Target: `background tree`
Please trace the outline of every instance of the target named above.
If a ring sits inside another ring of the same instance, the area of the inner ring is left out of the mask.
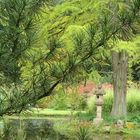
[[[76,23],[76,19],[78,19],[77,25],[78,24],[82,24],[80,25],[87,24],[85,23],[89,22],[92,24],[94,24],[96,20],[100,18],[104,18],[104,22],[109,22],[110,20],[110,23],[114,24],[112,20],[119,24],[114,26],[115,29],[116,27],[116,33],[113,39],[114,41],[114,38],[117,43],[119,40],[128,41],[132,40],[133,37],[137,30],[136,26],[133,25],[137,22],[138,22],[139,18],[139,13],[137,13],[139,10],[139,1],[137,0],[133,0],[135,1],[112,1],[100,4],[100,2],[97,2],[96,5],[98,7],[95,7],[95,1],[93,2],[89,1],[90,5],[93,5],[90,7],[85,1],[84,3],[85,7],[83,9],[82,5],[80,8],[77,4],[77,9],[75,9],[71,6],[73,6],[73,2],[64,5],[68,6],[68,10],[69,14],[64,14],[67,13],[66,8],[64,12],[61,6],[57,6],[59,7],[55,9],[62,11],[57,13],[59,13],[63,12],[63,16],[61,16],[61,19],[65,19],[64,24],[63,23],[59,29],[59,25],[58,27],[56,23],[59,23],[59,20],[53,24],[52,25],[53,28],[49,31],[54,31],[53,35],[58,35],[66,27],[68,22],[70,22],[73,18],[73,14]],[[126,116],[127,109],[126,108],[126,92],[127,92],[126,88],[127,84],[128,60],[128,54],[125,50],[127,50],[127,46],[126,49],[122,51],[122,50],[117,51],[113,51],[112,64],[113,62],[113,74],[114,96],[114,100],[111,114],[114,116]],[[106,11],[106,14],[110,15],[110,14],[109,10],[113,12],[114,13],[113,18],[109,16],[105,16],[105,18],[102,16],[96,16],[95,17],[94,12],[90,12],[94,9],[95,13],[98,15],[97,13],[101,13],[99,14],[104,15],[100,10],[100,12],[95,10],[96,8],[99,9],[98,4],[103,8],[100,9],[104,9],[104,14]],[[104,28],[103,24],[102,28],[105,32],[104,36],[107,36],[105,35],[108,31],[109,27]],[[76,18],[75,13],[77,12],[78,17]],[[85,18],[86,14],[87,15],[88,19]],[[78,8],[78,12],[76,11]],[[92,18],[90,18],[91,16],[92,14]],[[95,20],[93,23],[93,19]],[[58,32],[56,32],[57,30],[58,28]],[[112,44],[115,45],[115,44],[116,43]],[[66,21],[67,18],[67,23]]]
[[[127,83],[128,65],[128,59],[129,55],[127,51],[125,50],[121,50],[117,52],[115,51],[114,50],[112,54],[113,72],[113,80],[114,80],[113,84],[114,88],[114,92],[113,105],[111,114],[116,117],[126,116],[127,112],[126,96],[127,92]],[[125,1],[120,3],[120,10],[117,10],[116,12],[118,11],[118,16],[121,21],[122,24],[124,24],[122,30],[120,30],[120,35],[117,37],[121,40],[126,41],[130,41],[134,35],[136,33],[132,32],[135,30],[133,25],[135,24],[133,23],[139,19],[139,13],[136,14],[136,10],[139,10],[140,6],[138,5],[140,4],[139,1],[133,1],[133,3],[129,2],[131,3],[129,7],[128,3],[128,1],[126,5]],[[126,11],[131,11],[129,12],[126,15]]]

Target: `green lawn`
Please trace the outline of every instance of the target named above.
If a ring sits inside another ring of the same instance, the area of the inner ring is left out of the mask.
[[[75,115],[77,113],[81,112],[82,113],[86,113],[86,111],[77,111],[65,110],[61,110],[47,109],[43,109],[33,108],[29,110],[23,112],[22,114],[27,115],[25,114],[29,115],[28,114],[35,116],[33,115],[38,116],[66,116]]]

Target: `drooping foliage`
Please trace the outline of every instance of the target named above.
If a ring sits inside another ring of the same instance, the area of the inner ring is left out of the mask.
[[[35,19],[37,18],[36,15],[43,1],[41,0],[34,0],[36,1],[30,0],[5,0],[1,0],[0,3],[0,65],[1,63],[0,69],[1,73],[5,76],[11,81],[9,82],[19,82],[20,73],[20,69],[21,65],[20,66],[19,60],[23,57],[25,50],[29,48],[31,45],[32,40],[35,33],[35,29],[33,33],[32,31],[34,27],[34,30],[36,26]]]

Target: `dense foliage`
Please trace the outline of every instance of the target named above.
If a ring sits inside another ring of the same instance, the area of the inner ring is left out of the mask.
[[[137,28],[133,25],[139,22],[140,8],[140,0],[120,1],[121,2],[115,0],[101,1],[100,2],[87,0],[58,2],[58,4],[43,0],[0,0],[0,47],[1,51],[0,60],[0,67],[2,83],[1,84],[3,88],[5,86],[1,91],[2,94],[0,99],[1,103],[0,114],[19,112],[29,103],[33,103],[42,98],[50,95],[59,84],[67,85],[76,82],[84,81],[85,77],[99,66],[98,64],[101,60],[101,65],[104,61],[109,52],[107,49],[112,49],[115,43],[120,40],[127,41],[131,39],[136,33]]]

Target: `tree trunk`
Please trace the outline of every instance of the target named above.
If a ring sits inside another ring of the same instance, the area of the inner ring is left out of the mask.
[[[128,54],[124,51],[120,51],[122,52],[113,52],[112,56],[113,72],[113,88],[114,94],[112,110],[111,115],[115,117],[125,117],[127,113],[126,95],[127,91],[127,78],[128,62]]]

